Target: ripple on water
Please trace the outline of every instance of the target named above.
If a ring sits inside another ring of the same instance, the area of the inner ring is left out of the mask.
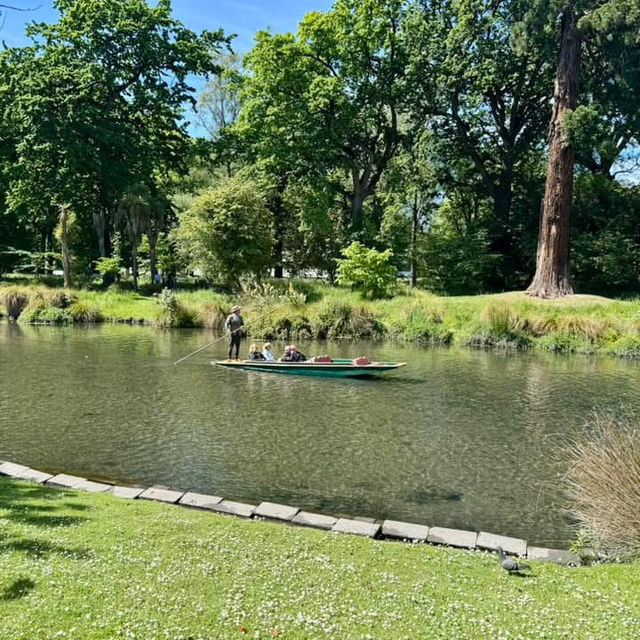
[[[393,518],[431,524],[489,530],[523,536],[540,543],[558,544],[567,540],[571,532],[559,508],[556,463],[552,454],[557,437],[581,425],[593,408],[640,405],[640,370],[637,363],[612,359],[421,348],[392,344],[334,343],[318,349],[346,358],[367,353],[379,359],[408,361],[408,368],[380,380],[337,380],[221,370],[210,365],[211,359],[224,357],[223,343],[176,368],[172,363],[207,340],[208,334],[190,331],[158,332],[148,328],[106,325],[95,329],[11,327],[0,323],[0,456],[45,468],[214,493],[239,499],[284,501],[320,511]],[[312,354],[318,347],[308,343],[302,348]]]

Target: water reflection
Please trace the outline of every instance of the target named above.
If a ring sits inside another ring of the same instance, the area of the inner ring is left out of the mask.
[[[393,518],[521,535],[540,544],[562,544],[571,534],[558,505],[556,490],[558,470],[552,454],[559,436],[580,425],[592,408],[640,404],[638,364],[614,359],[430,349],[391,344],[340,343],[302,346],[307,353],[321,351],[347,357],[368,353],[378,359],[407,360],[409,367],[378,381],[321,379],[224,370],[209,365],[212,358],[224,357],[224,344],[177,367],[172,363],[207,340],[208,336],[196,331],[159,332],[147,328],[107,325],[93,329],[0,326],[0,458],[12,459],[43,468],[180,487],[242,499],[284,501],[320,511]]]

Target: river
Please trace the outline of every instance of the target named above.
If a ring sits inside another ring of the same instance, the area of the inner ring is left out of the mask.
[[[573,534],[559,495],[559,451],[563,437],[582,426],[592,410],[640,406],[640,363],[614,359],[452,349],[428,349],[402,344],[345,342],[300,344],[302,351],[348,357],[366,354],[375,359],[407,361],[408,367],[375,380],[328,379],[225,370],[210,365],[212,359],[225,357],[222,343],[177,367],[172,362],[212,338],[202,331],[160,331],[145,327],[106,325],[89,328],[23,327],[1,323],[0,328],[0,457],[38,468],[135,483],[158,484],[241,500],[282,502],[321,512],[394,519],[515,535],[546,546],[567,546]]]

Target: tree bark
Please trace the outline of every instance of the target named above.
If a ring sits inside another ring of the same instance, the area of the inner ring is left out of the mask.
[[[274,241],[273,248],[274,278],[281,280],[284,276],[284,238],[286,226],[286,212],[283,198],[288,184],[288,179],[285,175],[278,178],[273,203],[274,225]]]
[[[563,135],[562,122],[565,112],[576,109],[578,92],[580,45],[575,6],[572,2],[563,11],[561,22],[561,43],[555,83],[554,103],[549,135],[549,162],[540,223],[536,272],[532,282],[527,291],[528,295],[545,298],[555,298],[574,293],[569,271],[570,239],[570,216],[572,200],[574,164],[574,148]]]
[[[417,285],[417,245],[419,221],[419,211],[418,194],[417,191],[414,195],[414,201],[412,209],[412,222],[411,245],[411,285],[414,289]]]
[[[60,209],[59,226],[59,239],[61,247],[64,285],[65,288],[71,288],[71,275],[72,261],[70,247],[69,211],[69,205],[62,205]]]
[[[138,289],[138,245],[134,242],[132,249],[132,270],[133,286],[135,291],[139,290]]]

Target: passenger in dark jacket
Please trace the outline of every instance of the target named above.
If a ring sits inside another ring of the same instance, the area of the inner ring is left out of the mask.
[[[285,362],[305,362],[308,358],[297,349],[295,345],[290,345],[285,348],[285,353],[280,359],[280,361]]]
[[[250,347],[248,359],[251,361],[266,361],[266,359],[262,352],[257,349],[256,344],[251,344]]]

